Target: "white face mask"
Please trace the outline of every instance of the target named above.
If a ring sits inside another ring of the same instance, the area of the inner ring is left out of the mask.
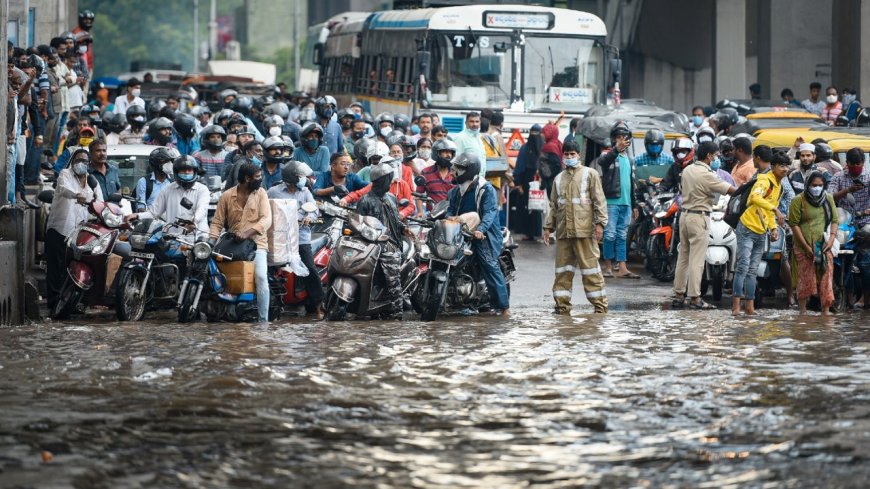
[[[87,45],[82,45],[78,47],[78,52],[82,54],[85,54],[87,51]]]
[[[77,163],[73,165],[73,171],[76,175],[81,176],[87,174],[88,169],[88,165],[85,163]]]
[[[280,136],[282,132],[282,128],[278,126],[274,126],[269,129],[269,132],[270,136]]]
[[[173,168],[173,164],[171,163],[164,163],[161,168],[164,173],[168,176],[172,176]]]
[[[432,153],[431,149],[419,149],[418,151],[418,155],[421,159],[425,160],[429,160],[431,157]]]
[[[380,132],[381,136],[385,137],[389,135],[392,131],[393,130],[392,127],[388,126],[380,129]]]
[[[141,89],[136,88],[131,91],[131,94],[135,97],[139,97],[141,93]]]
[[[822,186],[813,186],[809,187],[809,192],[813,197],[817,197],[821,195],[823,188]]]
[[[575,158],[570,158],[572,159],[566,159],[564,160],[565,166],[569,168],[573,168],[577,166],[579,163],[579,159]]]
[[[830,104],[835,104],[837,101],[837,95],[828,95],[826,98],[827,103]]]

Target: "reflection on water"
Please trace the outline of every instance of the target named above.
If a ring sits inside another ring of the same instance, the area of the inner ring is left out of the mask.
[[[486,318],[448,319],[437,324],[375,322],[253,325],[213,324],[51,324],[0,330],[0,486],[153,487],[525,487],[532,484],[542,487],[864,487],[870,471],[864,462],[870,452],[868,332],[866,319],[857,314],[825,321],[779,313],[734,321],[723,312],[637,312],[567,318],[544,316],[537,310],[519,310],[510,322]],[[51,451],[54,460],[43,464],[40,452]]]

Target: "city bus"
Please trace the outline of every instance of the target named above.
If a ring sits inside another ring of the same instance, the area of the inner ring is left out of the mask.
[[[369,14],[365,12],[346,12],[334,16],[322,23],[316,24],[308,28],[306,35],[306,39],[300,61],[300,71],[297,83],[296,90],[307,92],[313,95],[318,93],[319,72],[323,51],[327,37],[332,29],[341,28],[345,23],[365,20]]]
[[[452,7],[374,12],[363,21],[355,20],[335,24],[330,30],[320,63],[318,93],[333,95],[342,107],[358,101],[373,115],[383,112],[411,114],[421,110],[434,111],[452,134],[464,128],[464,114],[486,108],[501,109],[505,116],[505,130],[508,134],[517,128],[525,134],[531,125],[554,121],[565,114],[560,125],[564,134],[572,117],[579,117],[592,107],[607,103],[607,86],[618,80],[619,65],[618,52],[606,44],[606,27],[601,19],[589,13],[566,9],[518,5],[470,5]]]

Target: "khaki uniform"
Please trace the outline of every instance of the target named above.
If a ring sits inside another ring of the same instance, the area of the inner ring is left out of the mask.
[[[708,165],[697,161],[686,167],[682,174],[681,181],[683,200],[679,223],[680,242],[678,246],[678,258],[675,271],[674,288],[675,293],[684,294],[689,297],[699,297],[702,277],[704,270],[705,258],[709,237],[709,219],[712,208],[712,198],[714,194],[725,194],[732,187],[729,183],[722,181]]]
[[[567,168],[556,176],[550,195],[550,210],[543,228],[555,232],[556,240],[556,274],[552,290],[557,310],[564,313],[570,311],[574,271],[579,269],[587,299],[594,307],[596,312],[607,312],[608,305],[604,280],[598,263],[599,257],[599,248],[594,236],[595,225],[607,226],[607,206],[599,174],[588,167]]]

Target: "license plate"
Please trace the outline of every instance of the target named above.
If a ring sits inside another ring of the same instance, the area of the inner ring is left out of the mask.
[[[154,258],[154,254],[150,253],[132,252],[131,250],[130,255],[132,257],[146,259],[152,259]]]
[[[345,240],[342,242],[342,246],[354,249],[360,251],[364,251],[367,247],[363,244],[355,241]]]

